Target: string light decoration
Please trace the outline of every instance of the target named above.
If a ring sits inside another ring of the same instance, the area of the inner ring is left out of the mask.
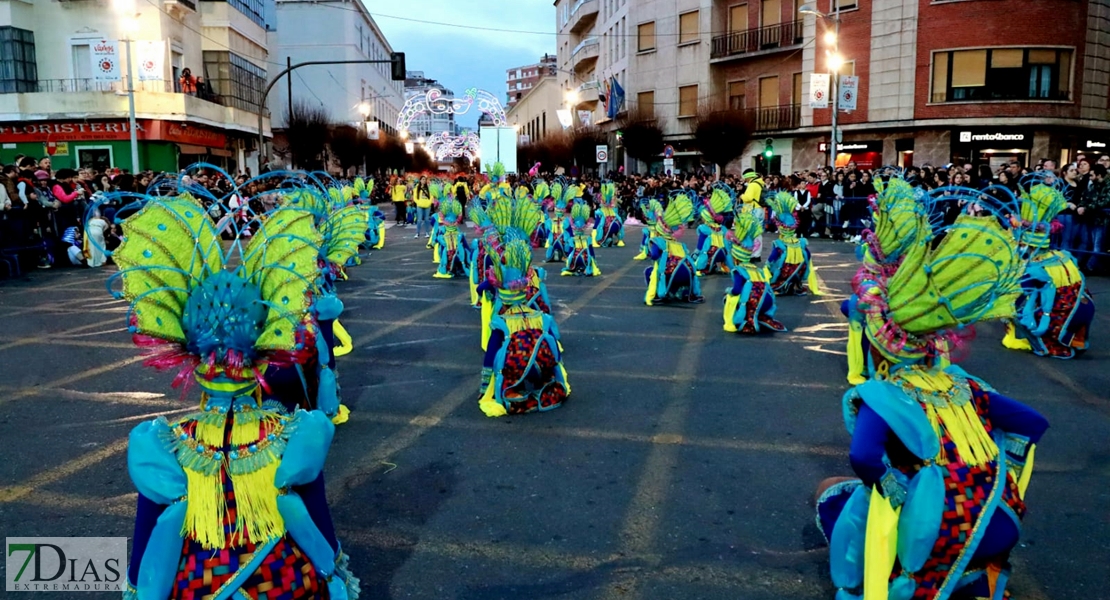
[[[442,90],[433,88],[429,90],[422,96],[414,96],[408,99],[402,108],[398,116],[397,127],[398,131],[407,131],[415,118],[422,114],[440,115],[451,114],[459,115],[468,113],[472,108],[476,108],[480,111],[490,116],[496,126],[504,126],[506,122],[506,113],[498,98],[486,91],[475,88],[468,88],[462,97],[452,98],[444,98]]]
[[[466,157],[472,161],[478,156],[481,144],[480,137],[472,132],[461,136],[454,136],[444,131],[428,138],[426,145],[433,153],[438,162],[444,162],[453,158]]]

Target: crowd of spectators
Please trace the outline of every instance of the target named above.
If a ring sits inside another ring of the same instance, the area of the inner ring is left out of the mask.
[[[136,175],[116,170],[100,171],[92,168],[52,170],[51,158],[19,157],[14,163],[3,165],[0,174],[0,267],[11,275],[30,265],[44,268],[67,263],[98,266],[105,262],[98,249],[112,250],[120,242],[114,219],[118,203],[104,204],[97,215],[88,215],[88,207],[104,192],[146,193],[152,185],[159,185],[162,174],[143,172]],[[1110,264],[1110,260],[1102,260],[1108,249],[1110,218],[1110,155],[1093,161],[1080,154],[1076,161],[1060,168],[1053,160],[1044,159],[1027,168],[1014,161],[995,170],[987,165],[961,165],[909,167],[902,174],[912,185],[928,191],[949,186],[961,186],[984,190],[999,185],[1018,195],[1024,177],[1035,171],[1061,185],[1068,203],[1054,228],[1053,244],[1074,254],[1085,272],[1096,273]],[[870,225],[867,198],[875,194],[874,172],[850,162],[843,167],[796,171],[788,175],[775,173],[749,180],[729,173],[721,179],[740,195],[747,185],[759,185],[764,196],[785,190],[797,197],[799,235],[858,242],[863,229]],[[221,171],[198,169],[180,179],[186,187],[209,192],[195,195],[230,199],[221,205],[206,202],[215,222],[267,210],[273,201],[266,184],[250,180],[249,169],[231,181]],[[717,182],[711,172],[703,170],[690,173],[662,174],[612,174],[623,213],[640,217],[639,199],[652,197],[664,200],[679,191],[705,199]],[[380,177],[371,199],[375,203],[395,202],[398,225],[409,222],[428,189],[419,177]],[[453,177],[452,191],[465,204],[486,183],[483,175],[466,174]],[[570,178],[583,188],[583,200],[596,207],[602,181],[594,175]]]

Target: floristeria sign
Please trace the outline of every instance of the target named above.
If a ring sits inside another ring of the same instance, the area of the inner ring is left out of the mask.
[[[115,121],[75,121],[24,123],[0,123],[0,142],[70,142],[93,141],[124,141],[130,138],[129,122],[125,120]],[[136,137],[145,141],[164,141],[224,149],[227,143],[226,135],[220,131],[199,125],[169,121],[144,119],[136,121]]]

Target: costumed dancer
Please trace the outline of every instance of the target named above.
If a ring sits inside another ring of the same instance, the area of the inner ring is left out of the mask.
[[[760,220],[765,220],[765,211],[762,205],[762,197],[766,185],[759,173],[749,168],[744,171],[742,177],[745,183],[745,188],[737,200],[736,212],[753,212]],[[757,239],[753,253],[753,262],[758,263],[762,261],[762,254],[763,244],[762,239]]]
[[[778,229],[778,238],[773,243],[772,250],[768,258],[768,264],[772,279],[771,287],[776,295],[820,295],[816,274],[811,263],[811,254],[808,248],[808,241],[797,235],[797,220],[794,212],[798,204],[792,194],[785,192],[778,192],[767,201]]]
[[[570,253],[573,247],[573,226],[568,211],[568,205],[572,203],[578,194],[578,187],[571,185],[565,186],[560,183],[555,183],[551,188],[553,202],[552,209],[548,222],[548,239],[546,243],[546,262],[563,262]]]
[[[734,200],[728,191],[722,187],[715,187],[698,212],[703,223],[697,228],[698,236],[697,248],[693,257],[695,266],[699,275],[730,272],[724,234],[732,227]]]
[[[136,343],[150,351],[147,365],[178,371],[174,386],[193,380],[202,388],[200,408],[171,422],[162,417],[138,425],[129,436],[128,471],[139,493],[125,599],[198,597],[353,599],[359,596],[358,579],[350,574],[327,507],[322,470],[335,427],[324,412],[290,409],[277,402],[262,400],[267,365],[292,365],[303,361],[318,335],[311,318],[312,289],[319,270],[320,239],[309,212],[293,208],[278,208],[258,227],[246,248],[237,236],[229,252],[242,256],[224,256],[217,231],[201,205],[188,197],[149,198],[144,207],[122,223],[124,240],[114,254],[119,270],[122,290],[114,295],[130,300],[128,324]]]
[[[1037,355],[1069,360],[1088,348],[1090,325],[1094,318],[1095,306],[1086,286],[1085,278],[1072,255],[1067,251],[1050,249],[1050,223],[1066,206],[1066,201],[1058,189],[1044,184],[1035,184],[1020,199],[1022,224],[1028,227],[1019,240],[1022,251],[1029,261],[1022,282],[1022,295],[1017,299],[1015,318],[1007,322],[1003,345],[1009,349],[1031,351]]]
[[[693,218],[694,208],[690,198],[684,194],[677,194],[671,198],[666,208],[658,217],[655,228],[655,234],[649,241],[647,253],[654,264],[645,270],[647,289],[644,302],[649,306],[660,301],[681,301],[693,303],[699,303],[704,301],[700,288],[700,282],[693,263],[688,254],[686,245],[677,240],[686,225]]]
[[[487,208],[490,201],[498,197],[513,197],[511,185],[505,181],[506,170],[503,164],[499,162],[496,162],[491,165],[487,174],[489,181],[484,185],[480,189],[477,195],[483,208]]]
[[[623,219],[617,210],[616,187],[614,183],[602,183],[600,190],[600,203],[595,215],[594,242],[595,246],[609,247],[613,246],[624,247],[624,240]]]
[[[925,213],[925,209],[919,202],[913,187],[901,177],[875,178],[877,194],[870,199],[872,228],[863,232],[863,243],[856,250],[862,264],[853,281],[857,288],[867,282],[878,282],[889,278],[902,262],[914,237],[906,233],[920,226],[919,221]],[[848,365],[847,381],[854,386],[867,381],[868,371],[865,358],[869,353],[869,344],[863,332],[867,316],[860,310],[859,297],[854,293],[841,304],[841,311],[848,319],[847,361]]]
[[[489,206],[489,210],[480,212],[479,217],[483,219],[482,236],[478,240],[480,248],[495,247],[511,236],[515,238],[530,238],[534,228],[541,220],[543,215],[538,206],[526,201],[514,201],[510,198],[501,198]],[[482,350],[486,350],[490,331],[490,323],[493,315],[502,312],[505,307],[497,295],[497,288],[486,278],[477,287],[477,292],[481,300],[481,333]],[[551,315],[550,304],[545,283],[546,272],[542,267],[531,266],[527,273],[527,282],[525,306]],[[484,249],[487,268],[492,267],[493,256]]]
[[[656,198],[641,198],[639,202],[640,207],[645,219],[643,224],[642,239],[640,245],[640,252],[632,258],[635,260],[646,260],[648,256],[647,251],[649,243],[655,232],[658,216],[662,214],[663,210],[662,204]]]
[[[366,236],[370,249],[380,249],[384,247],[385,241],[385,215],[373,202],[371,198],[375,183],[374,179],[365,180],[360,177],[356,177],[351,188],[351,194],[355,202],[363,206],[370,214],[370,220]]]
[[[483,297],[478,290],[480,283],[485,280],[485,274],[491,266],[491,261],[481,240],[492,224],[483,204],[477,198],[470,203],[467,211],[474,226],[474,234],[469,255],[471,260],[470,267],[468,271],[469,275],[470,303],[473,308],[481,308],[484,302]],[[483,334],[483,343],[486,338]]]
[[[561,272],[561,276],[600,276],[601,272],[596,263],[593,247],[593,241],[595,237],[590,227],[590,213],[589,206],[583,202],[577,200],[571,208],[572,235],[572,248],[566,259],[565,265]]]
[[[529,306],[527,302],[532,253],[528,239],[511,230],[504,239],[492,240],[493,245],[488,250],[493,260],[488,276],[501,307],[491,318],[490,333],[483,364],[480,409],[489,417],[549,410],[560,407],[570,393],[559,345],[559,332],[553,317]]]
[[[941,367],[941,358],[955,345],[964,343],[974,322],[1011,316],[1024,264],[1011,235],[996,216],[960,215],[937,243],[923,214],[896,235],[910,237],[902,263],[888,272],[856,283],[855,290],[865,322],[870,380],[851,389],[843,398],[846,426],[852,437],[850,459],[858,478],[836,478],[823,481],[818,491],[817,523],[830,545],[830,572],[839,599],[886,597],[893,599],[1003,598],[1010,574],[1009,555],[1018,542],[1036,445],[1049,424],[1038,412],[1001,394],[956,366]]]
[[[763,223],[753,213],[742,213],[735,219],[732,230],[726,235],[725,244],[728,252],[732,283],[724,297],[724,331],[751,334],[767,332],[783,332],[787,330],[785,326],[775,319],[776,301],[770,286],[770,274],[765,266],[751,264],[751,255],[756,241],[763,233]]]
[[[548,225],[548,219],[546,213],[546,206],[550,202],[551,192],[551,188],[543,179],[536,179],[533,185],[532,201],[540,208],[540,220],[531,237],[531,243],[534,248],[539,248],[544,247],[549,234]]]
[[[439,260],[439,266],[433,277],[439,278],[468,277],[471,259],[469,255],[470,246],[460,228],[463,213],[461,204],[452,198],[441,200],[437,214],[437,228],[436,247]]]

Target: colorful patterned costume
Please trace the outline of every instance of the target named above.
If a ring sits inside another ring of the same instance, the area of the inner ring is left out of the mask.
[[[725,233],[732,227],[733,215],[733,199],[724,187],[718,187],[712,191],[711,196],[705,200],[699,212],[702,222],[697,229],[698,233],[697,249],[693,257],[695,266],[699,275],[715,273],[728,273],[730,269],[725,241]]]
[[[546,182],[541,179],[537,179],[534,183],[533,188],[532,200],[541,210],[540,214],[541,219],[531,237],[531,243],[534,248],[539,248],[544,247],[549,234],[546,211],[545,208],[550,200],[551,194],[551,188]]]
[[[373,179],[365,180],[357,176],[352,186],[345,188],[345,192],[357,203],[369,212],[369,225],[366,234],[366,239],[371,249],[383,249],[385,242],[385,214],[372,202],[371,197],[375,183]]]
[[[662,214],[663,210],[662,204],[657,200],[653,198],[642,198],[639,202],[640,206],[645,218],[640,246],[640,252],[632,258],[635,260],[646,260],[648,256],[647,251],[651,238],[654,236],[658,217]]]
[[[572,248],[566,259],[565,265],[561,272],[563,276],[577,275],[582,276],[600,276],[601,272],[596,263],[593,247],[594,236],[590,226],[589,217],[590,213],[588,205],[583,202],[575,202],[571,210],[571,220],[573,228]]]
[[[726,238],[725,245],[729,255],[732,284],[724,296],[724,331],[751,334],[766,332],[786,331],[785,325],[775,320],[776,302],[770,287],[770,274],[765,266],[752,264],[751,257],[755,242],[763,233],[762,222],[751,212],[739,214],[735,220],[732,230]]]
[[[500,240],[495,240],[487,250],[493,258],[493,266],[490,270],[490,284],[495,287],[500,307],[491,319],[489,339],[483,365],[480,407],[487,416],[493,417],[554,409],[561,405],[570,392],[562,362],[558,330],[553,317],[527,305],[532,250],[526,238],[513,230]]]
[[[129,438],[128,470],[139,492],[133,548],[124,598],[358,598],[358,581],[346,569],[347,557],[340,551],[326,502],[322,469],[335,427],[323,412],[299,410],[261,399],[267,365],[292,365],[303,361],[320,334],[311,316],[313,287],[319,272],[320,239],[311,212],[291,207],[278,208],[263,221],[245,248],[238,237],[230,250],[240,255],[237,267],[229,271],[217,231],[198,202],[183,196],[147,199],[144,207],[121,224],[126,238],[114,254],[123,290],[115,295],[130,300],[129,326],[137,343],[151,350],[147,365],[179,371],[175,385],[194,379],[202,389],[200,409],[170,423],[163,417],[136,426]]]
[[[617,209],[616,188],[613,183],[602,183],[600,191],[600,203],[595,215],[594,246],[610,247],[624,247],[624,240],[623,220]]]
[[[941,600],[970,597],[1003,598],[1009,574],[1008,554],[1016,546],[1025,509],[1023,500],[1033,466],[1033,449],[1049,424],[1034,410],[1002,395],[956,366],[941,367],[941,360],[976,321],[1010,316],[1024,265],[1011,236],[996,216],[962,215],[934,236],[923,210],[917,210],[912,219],[896,220],[877,214],[879,229],[897,221],[901,226],[885,249],[905,250],[899,265],[886,270],[869,266],[868,276],[856,279],[855,290],[864,319],[870,380],[853,388],[844,396],[844,416],[852,440],[850,458],[859,479],[825,480],[817,504],[817,523],[829,541],[831,575],[840,600],[883,597],[899,600]]]
[[[470,245],[459,228],[463,213],[461,204],[453,198],[448,198],[441,201],[436,217],[437,221],[437,227],[435,233],[435,245],[439,261],[439,265],[434,277],[438,278],[469,277],[469,271],[471,263],[470,250]]]
[[[506,238],[530,238],[534,228],[542,220],[543,214],[539,207],[527,200],[513,200],[509,198],[503,198],[490,205],[490,211],[479,211],[478,217],[484,224],[481,230],[483,235],[477,240],[479,246],[485,254],[487,266],[486,275],[493,266],[493,258],[485,247],[500,247]],[[490,332],[490,325],[493,315],[502,313],[506,307],[498,295],[496,286],[487,277],[477,286],[476,291],[481,299],[481,339],[482,349],[486,351]],[[550,304],[545,283],[546,271],[542,268],[532,266],[527,273],[527,283],[525,305],[529,308],[551,315]]]
[[[1049,224],[1067,204],[1058,189],[1042,184],[1036,184],[1021,198],[1021,218],[1029,227],[1020,240],[1023,249],[1029,260],[1022,282],[1023,293],[1016,301],[1017,313],[1015,319],[1007,324],[1007,333],[1003,343],[1007,348],[1030,351],[1037,355],[1069,360],[1087,348],[1090,325],[1094,318],[1095,306],[1086,286],[1085,279],[1072,255],[1066,251],[1049,249]]]
[[[648,286],[644,302],[649,306],[659,301],[680,301],[699,303],[705,301],[701,294],[699,278],[685,245],[678,241],[677,237],[694,214],[693,204],[685,194],[678,194],[672,198],[656,222],[655,234],[649,241],[647,252],[654,264],[645,270],[645,278]]]
[[[857,285],[867,282],[876,282],[890,277],[901,263],[913,239],[905,232],[920,226],[918,222],[925,210],[919,203],[912,186],[904,179],[893,177],[886,181],[878,178],[874,182],[878,194],[871,199],[873,229],[863,232],[864,243],[857,251],[862,265],[855,278]],[[859,385],[867,380],[868,367],[865,360],[869,353],[869,345],[863,333],[867,317],[859,308],[859,298],[854,294],[842,303],[841,311],[848,319],[848,339],[847,343],[848,371],[847,380],[853,385]]]
[[[774,213],[774,219],[778,229],[778,238],[773,244],[772,250],[768,258],[768,266],[772,276],[772,289],[776,295],[805,295],[810,293],[820,295],[815,272],[811,264],[811,257],[807,240],[798,236],[796,231],[797,221],[794,212],[797,207],[797,201],[790,193],[779,192],[768,200],[768,205]]]
[[[546,244],[546,262],[563,262],[570,253],[573,247],[573,228],[570,217],[567,213],[568,207],[578,194],[578,188],[574,186],[564,186],[560,183],[556,183],[550,188],[554,200],[551,214],[547,219],[548,238]]]

